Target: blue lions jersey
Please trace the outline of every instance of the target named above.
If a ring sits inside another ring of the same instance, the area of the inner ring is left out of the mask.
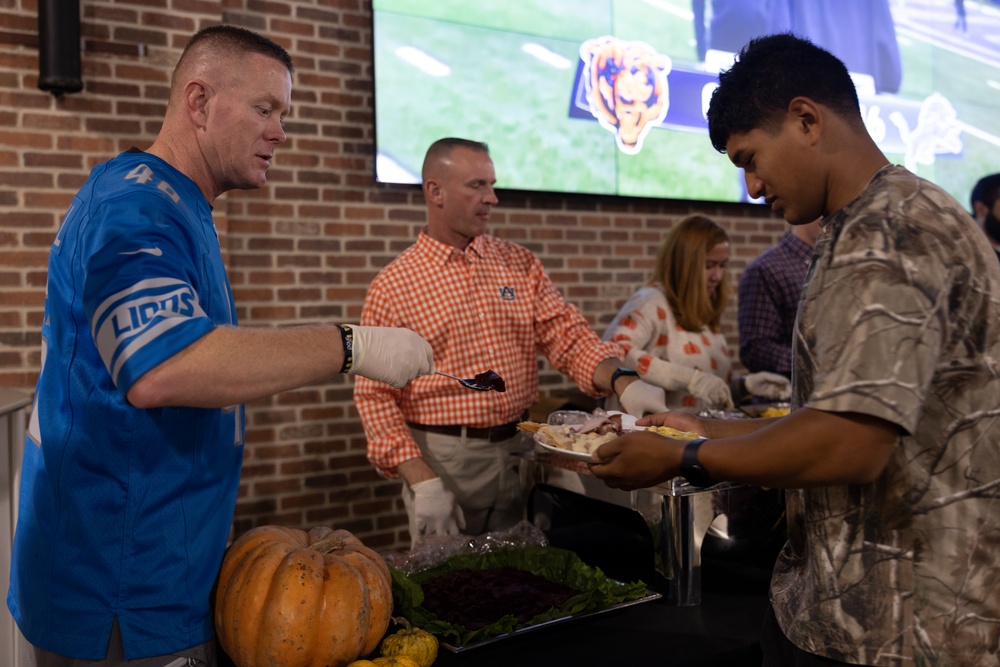
[[[24,455],[8,605],[23,634],[33,645],[64,656],[88,660],[104,658],[114,618],[118,617],[127,659],[172,653],[209,640],[214,632],[209,599],[230,530],[243,454],[243,409],[162,408],[143,410],[131,406],[124,397],[139,377],[220,325],[235,325],[235,311],[209,203],[191,180],[155,156],[133,150],[95,167],[73,201],[51,249],[42,338],[42,362]]]

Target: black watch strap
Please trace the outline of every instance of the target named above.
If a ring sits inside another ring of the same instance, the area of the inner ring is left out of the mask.
[[[682,456],[680,467],[680,472],[691,485],[696,487],[703,488],[712,486],[717,483],[710,476],[707,471],[698,461],[698,451],[701,445],[707,440],[703,438],[691,441],[685,446]]]
[[[632,376],[637,377],[638,373],[636,370],[618,367],[612,374],[610,382],[610,388],[613,393],[617,394],[615,386],[618,379],[623,376]]]
[[[339,330],[341,338],[343,353],[343,364],[338,373],[349,373],[354,365],[353,344],[353,330],[348,326],[340,324],[336,325]]]

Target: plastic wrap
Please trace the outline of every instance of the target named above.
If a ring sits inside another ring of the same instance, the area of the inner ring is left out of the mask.
[[[520,548],[526,546],[548,546],[548,542],[543,532],[528,521],[522,521],[509,529],[492,532],[477,536],[462,535],[444,536],[426,536],[413,550],[388,552],[381,554],[387,564],[408,575],[430,569],[442,564],[453,556],[471,554],[488,554],[499,550]]]

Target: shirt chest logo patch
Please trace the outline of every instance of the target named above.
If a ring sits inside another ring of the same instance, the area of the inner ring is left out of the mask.
[[[515,292],[513,287],[507,286],[503,286],[499,288],[500,296],[502,300],[507,301],[515,301]]]

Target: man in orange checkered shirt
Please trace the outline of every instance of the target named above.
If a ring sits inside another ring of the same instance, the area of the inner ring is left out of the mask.
[[[497,203],[494,166],[485,144],[462,139],[440,139],[429,148],[423,166],[423,189],[428,208],[428,223],[416,242],[380,272],[368,289],[361,324],[408,328],[422,335],[432,345],[436,370],[466,379],[491,368],[505,380],[506,391],[472,391],[441,375],[423,376],[402,389],[358,377],[353,394],[368,438],[368,457],[382,476],[404,478],[403,496],[414,544],[426,534],[481,533],[509,527],[522,518],[517,452],[524,448],[515,426],[537,397],[539,351],[589,395],[607,395],[616,389],[625,411],[637,415],[665,410],[663,390],[626,375],[616,374],[623,351],[615,344],[601,341],[578,310],[566,302],[546,274],[539,258],[523,247],[485,234],[492,209]]]

